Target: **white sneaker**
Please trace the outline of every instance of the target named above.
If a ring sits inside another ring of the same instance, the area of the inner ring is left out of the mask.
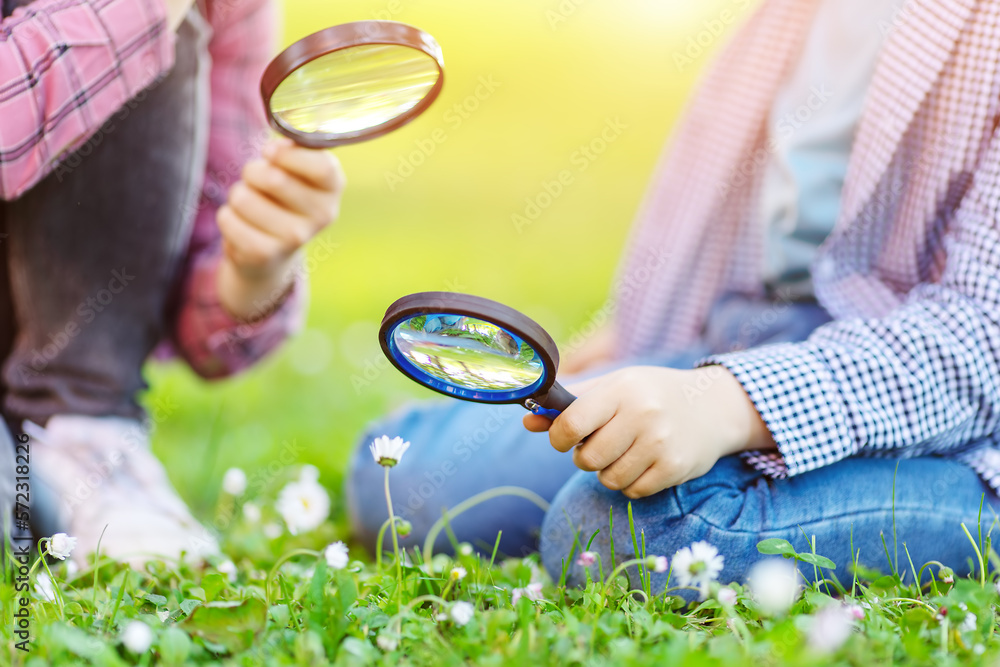
[[[59,496],[58,523],[70,535],[79,539],[72,558],[82,567],[87,564],[88,556],[96,552],[100,542],[100,554],[139,566],[154,559],[199,561],[220,551],[216,539],[195,520],[170,483],[162,466],[150,451],[147,431],[136,421],[115,417],[100,418],[75,415],[56,415],[43,428],[31,422],[24,422],[24,432],[31,437],[31,470]]]

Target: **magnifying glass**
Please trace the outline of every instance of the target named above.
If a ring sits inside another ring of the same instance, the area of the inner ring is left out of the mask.
[[[391,363],[399,370],[417,382],[440,393],[465,400],[486,403],[519,403],[533,413],[554,419],[577,398],[555,381],[559,358],[556,344],[540,325],[516,310],[491,300],[466,294],[443,292],[423,292],[403,297],[389,307],[383,319],[379,333],[381,348]]]
[[[308,36],[289,46],[268,65],[261,80],[261,91],[269,123],[273,129],[303,146],[311,148],[330,148],[372,139],[397,129],[423,113],[440,94],[445,79],[442,50],[432,36],[412,26],[392,21],[359,21],[331,27]]]

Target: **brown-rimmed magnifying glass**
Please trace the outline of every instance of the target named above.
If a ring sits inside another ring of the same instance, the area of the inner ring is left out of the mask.
[[[430,106],[442,90],[444,79],[442,49],[430,35],[412,26],[392,21],[360,21],[330,27],[301,39],[287,48],[270,63],[262,77],[261,90],[268,119],[274,129],[299,144],[311,148],[330,148],[372,139],[392,131],[413,120]]]
[[[487,403],[519,403],[535,414],[554,419],[577,398],[556,382],[559,357],[556,344],[542,327],[521,313],[503,304],[473,295],[443,292],[423,292],[402,297],[389,307],[380,326],[379,339],[384,354],[397,369],[417,382],[440,393],[464,400]]]

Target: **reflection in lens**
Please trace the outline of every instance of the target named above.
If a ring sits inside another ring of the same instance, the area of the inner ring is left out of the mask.
[[[434,314],[413,317],[397,326],[393,333],[394,343],[401,353],[415,366],[427,374],[460,388],[496,391],[510,391],[530,386],[541,378],[543,371],[542,362],[532,347],[513,334],[489,322],[461,315]]]
[[[301,132],[342,135],[378,126],[407,112],[420,102],[434,86],[440,74],[435,59],[418,50],[400,45],[363,45],[333,52],[310,62],[296,70],[276,88],[270,103],[273,114],[287,125]]]

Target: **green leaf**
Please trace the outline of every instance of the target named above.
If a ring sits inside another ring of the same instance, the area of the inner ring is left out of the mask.
[[[220,592],[227,587],[228,580],[224,575],[219,573],[211,573],[204,576],[201,581],[201,586],[205,593],[206,601],[210,602],[216,600]]]
[[[913,607],[903,612],[900,621],[900,625],[905,631],[912,632],[917,631],[932,621],[934,617],[929,611],[922,607]]]
[[[151,603],[156,607],[160,607],[166,605],[168,600],[165,596],[150,593],[146,593],[144,596],[145,600]]]
[[[47,630],[48,639],[63,647],[72,653],[82,658],[92,659],[99,655],[104,649],[104,643],[100,638],[92,636],[75,627],[59,623],[50,626]]]
[[[353,576],[348,575],[344,575],[337,578],[338,589],[336,599],[339,604],[339,609],[337,610],[339,614],[345,616],[357,600],[358,592],[357,584]]]
[[[795,556],[798,560],[824,568],[835,569],[836,567],[835,563],[828,558],[816,554],[808,553],[802,553]]]
[[[179,625],[193,635],[202,639],[207,643],[221,646],[232,653],[236,653],[247,649],[253,644],[254,640],[265,628],[267,617],[267,605],[260,599],[252,597],[241,601],[227,602],[214,602],[199,606]]]
[[[884,575],[872,581],[870,588],[874,591],[882,593],[895,589],[899,582],[897,575]]]
[[[287,628],[290,618],[290,611],[287,604],[280,604],[274,605],[270,608],[270,615],[275,624],[280,628]]]
[[[688,619],[684,616],[671,612],[667,612],[660,615],[660,620],[665,621],[676,629],[684,628],[688,623]]]
[[[786,540],[778,538],[771,538],[762,541],[757,544],[757,548],[760,553],[770,555],[776,555],[778,554],[791,556],[795,556],[796,552],[790,543]]]
[[[168,665],[180,665],[184,663],[190,653],[191,647],[191,641],[187,634],[179,628],[175,626],[171,626],[166,629],[159,640],[159,651],[162,661]]]
[[[192,599],[185,599],[179,604],[180,608],[184,613],[186,615],[190,615],[193,611],[197,607],[202,604],[201,601]]]

